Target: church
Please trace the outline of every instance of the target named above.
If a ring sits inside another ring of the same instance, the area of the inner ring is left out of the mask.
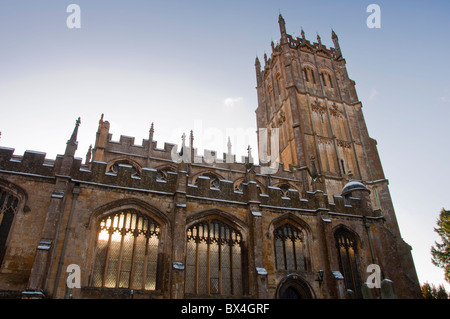
[[[316,43],[307,40],[303,31],[296,37],[286,33],[285,20],[279,14],[280,40],[272,44],[271,55],[255,61],[257,100],[256,117],[259,153],[267,155],[256,165],[249,147],[248,155],[239,162],[229,149],[222,157],[213,152],[197,155],[193,132],[183,138],[181,147],[166,142],[161,150],[153,139],[154,127],[152,123],[148,138],[137,144],[134,138],[121,135],[118,140],[113,139],[113,129],[105,116],[101,116],[93,145],[84,158],[76,157],[78,131],[82,121],[78,119],[62,154],[51,160],[43,152],[27,151],[20,155],[8,147],[0,146],[0,298],[88,299],[93,298],[117,299],[140,298],[165,299],[197,298],[332,299],[422,298],[410,247],[401,236],[388,186],[377,150],[377,142],[369,136],[354,81],[349,78],[337,35],[332,31],[333,48],[326,48],[318,35]]]

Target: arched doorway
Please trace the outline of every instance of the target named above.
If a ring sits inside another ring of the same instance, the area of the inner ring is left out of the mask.
[[[276,297],[279,299],[313,299],[315,298],[312,291],[307,282],[303,280],[299,275],[293,274],[288,276],[282,280],[278,286]]]

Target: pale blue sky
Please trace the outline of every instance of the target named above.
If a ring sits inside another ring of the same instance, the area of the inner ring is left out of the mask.
[[[81,118],[77,156],[84,158],[89,145],[94,143],[99,118],[102,113],[111,124],[112,139],[117,140],[121,134],[136,137],[136,145],[147,137],[151,122],[155,122],[155,138],[161,148],[164,142],[181,143],[180,134],[193,128],[197,147],[226,151],[227,136],[231,134],[234,154],[244,155],[247,144],[251,143],[256,153],[255,120],[254,111],[257,107],[254,58],[271,52],[270,40],[279,40],[278,13],[283,13],[288,33],[299,35],[302,26],[309,40],[316,41],[317,32],[326,46],[332,46],[331,27],[337,33],[350,76],[356,83],[370,135],[377,140],[384,171],[390,182],[390,188],[403,237],[413,248],[413,255],[420,282],[443,283],[443,272],[430,263],[430,247],[437,238],[432,230],[442,207],[450,209],[450,199],[447,182],[450,177],[449,159],[450,73],[448,33],[450,29],[450,3],[446,1],[346,1],[124,1],[102,0],[41,1],[0,0],[0,110],[1,145],[15,148],[18,155],[29,149],[46,152],[50,159],[63,152],[77,117]],[[366,8],[372,2],[381,7],[381,29],[369,29],[366,25]],[[81,7],[81,29],[68,29],[66,8],[73,2]]]

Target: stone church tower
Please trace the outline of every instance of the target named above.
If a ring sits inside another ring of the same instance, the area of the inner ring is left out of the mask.
[[[122,135],[114,141],[110,123],[101,116],[93,145],[83,159],[75,156],[78,146],[77,135],[82,120],[77,120],[62,154],[51,160],[43,152],[27,151],[22,155],[14,154],[14,148],[0,146],[0,298],[122,298],[162,299],[199,298],[302,298],[333,299],[356,298],[421,298],[421,293],[409,246],[401,237],[388,187],[388,182],[383,173],[375,142],[369,135],[355,89],[355,82],[349,79],[336,34],[331,32],[335,48],[325,48],[319,36],[315,44],[307,40],[303,31],[300,39],[287,34],[284,19],[279,15],[281,39],[278,45],[273,44],[271,57],[264,56],[264,69],[256,58],[256,70],[258,105],[256,116],[259,135],[260,165],[253,164],[251,151],[240,161],[231,153],[232,145],[222,157],[212,150],[198,155],[192,130],[187,140],[183,134],[181,150],[168,142],[158,149],[152,124],[147,138],[138,145],[133,137]]]
[[[302,28],[300,38],[287,34],[285,21],[280,13],[278,21],[281,35],[279,44],[270,43],[273,51],[269,59],[265,53],[263,70],[257,57],[255,63],[257,83],[258,105],[256,112],[258,129],[264,128],[269,132],[277,127],[279,136],[278,155],[271,157],[280,159],[285,168],[292,167],[309,167],[315,176],[310,180],[303,179],[303,190],[321,190],[329,196],[331,201],[333,195],[343,195],[347,204],[351,194],[342,190],[347,185],[362,183],[370,195],[368,199],[373,210],[381,213],[389,230],[386,235],[389,251],[379,252],[383,259],[379,259],[374,251],[371,252],[373,261],[382,263],[386,260],[386,267],[391,268],[391,277],[404,277],[400,281],[405,283],[405,287],[417,289],[417,279],[413,262],[410,253],[411,247],[402,240],[388,187],[388,181],[384,175],[375,140],[369,136],[362,110],[362,104],[359,100],[355,88],[355,81],[349,78],[337,35],[332,29],[331,36],[335,48],[326,48],[322,43],[321,38],[317,34],[317,43],[312,43],[307,39]],[[398,266],[405,271],[394,272]]]

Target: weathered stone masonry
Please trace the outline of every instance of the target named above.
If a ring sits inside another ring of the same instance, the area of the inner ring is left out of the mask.
[[[325,48],[320,42],[311,44],[302,33],[302,40],[286,34],[284,21],[280,15],[281,42],[273,47],[271,59],[265,58],[265,69],[256,61],[258,105],[256,112],[258,128],[280,128],[280,158],[284,161],[274,174],[262,174],[262,166],[251,164],[251,154],[238,163],[230,152],[212,162],[196,153],[192,131],[183,151],[184,162],[173,162],[174,145],[165,143],[163,149],[157,149],[153,124],[148,137],[138,146],[132,137],[120,136],[119,141],[113,141],[109,123],[101,117],[94,147],[89,149],[85,160],[75,157],[79,119],[67,143],[65,153],[48,160],[43,152],[26,151],[21,157],[13,149],[0,146],[0,229],[5,237],[0,270],[0,294],[8,298],[177,298],[219,297],[224,298],[314,298],[383,297],[378,288],[367,293],[364,283],[369,274],[365,271],[370,264],[380,265],[382,279],[389,279],[398,298],[419,298],[420,290],[409,247],[401,238],[389,192],[374,141],[369,137],[352,79],[348,78],[337,37],[333,31],[334,50]],[[81,288],[70,288],[66,285],[67,267],[72,264],[79,265],[81,272]],[[147,229],[144,219],[154,224],[152,232]],[[120,215],[125,220],[113,219]]]

